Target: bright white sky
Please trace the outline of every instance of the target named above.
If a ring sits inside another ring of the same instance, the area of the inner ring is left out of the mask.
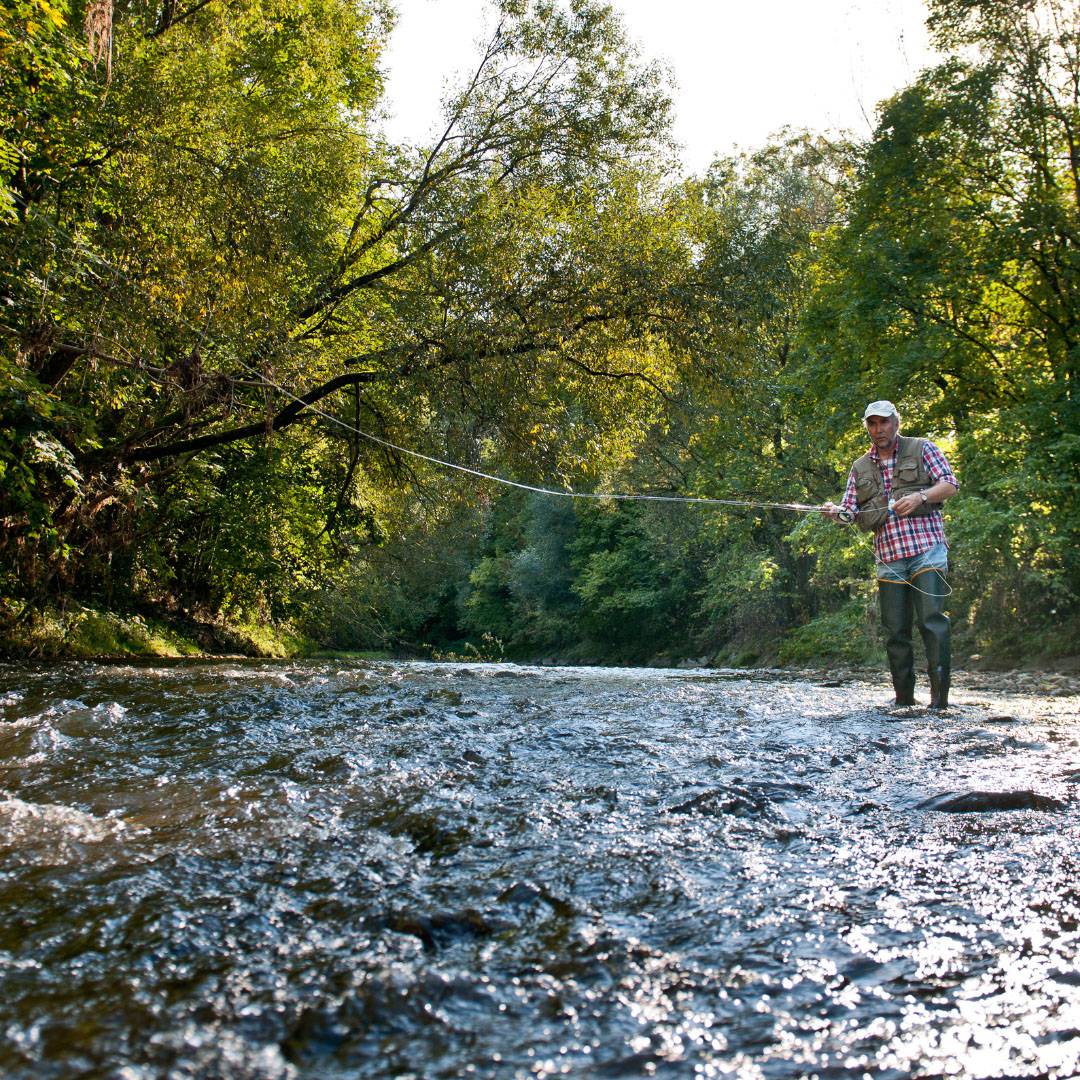
[[[684,147],[683,162],[688,172],[703,172],[716,154],[758,147],[784,126],[822,131],[847,130],[864,137],[872,130],[876,104],[903,86],[933,60],[924,26],[926,11],[924,0],[611,0],[646,58],[664,60],[673,71],[675,84],[675,136]],[[448,79],[470,69],[479,52],[476,44],[494,24],[487,0],[392,0],[400,15],[384,61],[388,74],[386,131],[394,141],[423,142],[438,122],[440,100]]]

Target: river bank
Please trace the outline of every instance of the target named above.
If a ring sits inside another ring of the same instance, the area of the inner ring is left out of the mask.
[[[356,651],[327,649],[286,628],[269,624],[212,622],[112,612],[74,606],[63,612],[54,610],[23,627],[0,634],[0,660],[85,660],[107,662],[131,660],[223,659],[236,658],[283,660],[334,658],[349,660],[406,660],[427,659],[459,663],[496,662],[504,658],[466,645],[444,650],[398,654],[387,651]],[[840,686],[863,681],[880,681],[884,693],[889,683],[883,661],[854,664],[823,658],[795,664],[733,664],[724,657],[675,657],[665,652],[642,664],[614,664],[608,659],[553,656],[513,657],[514,661],[552,668],[569,663],[579,667],[638,667],[681,670],[736,669],[781,675],[793,673],[824,686]],[[977,654],[957,657],[954,686],[968,690],[1058,697],[1080,694],[1080,657],[1060,657],[1024,665],[1000,665]]]
[[[0,614],[0,659],[63,659],[108,660],[139,658],[169,659],[232,656],[278,659],[308,655],[313,651],[310,641],[286,628],[265,622],[196,618],[159,611],[119,612],[72,603],[62,608],[50,607],[26,616],[6,607]]]

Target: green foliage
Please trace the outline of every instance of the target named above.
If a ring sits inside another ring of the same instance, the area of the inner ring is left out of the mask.
[[[71,10],[66,0],[8,0],[0,13],[0,177],[0,227],[19,221],[28,199],[39,196],[44,185],[62,185],[71,171],[79,168],[81,131],[85,123],[84,111],[91,103],[85,79],[85,62],[88,55],[84,42],[70,31]]]
[[[585,502],[499,491],[393,448],[561,488],[813,503],[838,495],[864,440],[856,418],[868,398],[899,400],[907,432],[934,437],[960,472],[963,494],[948,506],[959,639],[987,654],[1043,649],[1080,596],[1080,353],[1078,13],[1058,0],[932,0],[930,26],[944,59],[883,105],[875,135],[862,146],[792,134],[689,180],[672,174],[668,96],[661,73],[641,61],[609,6],[593,1],[504,0],[473,75],[445,96],[445,134],[428,146],[387,146],[378,129],[381,53],[393,16],[382,0],[238,0],[227,5],[114,5],[114,62],[93,64],[76,10],[60,0],[10,0],[0,18],[0,281],[0,591],[11,614],[77,598],[108,608],[154,603],[178,617],[248,625],[248,646],[272,652],[317,645],[458,655],[553,655],[640,660],[660,655],[861,659],[873,591],[865,536],[783,511]],[[297,636],[254,641],[271,624]]]
[[[469,591],[465,601],[464,624],[467,629],[479,633],[489,633],[503,640],[509,639],[517,629],[513,604],[513,597],[508,584],[509,570],[507,560],[489,555],[481,558],[469,575]]]
[[[707,567],[702,597],[702,610],[715,637],[714,647],[728,642],[767,641],[780,637],[785,621],[782,602],[783,584],[779,564],[765,550],[751,546],[725,545]]]
[[[579,601],[574,593],[570,551],[578,532],[578,519],[572,504],[567,500],[512,494],[497,499],[489,515],[485,552],[471,571],[463,603],[463,628],[475,635],[492,635],[512,650],[523,648],[529,651],[564,648],[578,640]]]
[[[575,542],[574,559],[578,567],[574,588],[582,603],[580,620],[586,637],[595,642],[608,644],[618,650],[627,649],[638,654],[651,652],[667,641],[670,630],[671,584],[662,565],[655,557],[649,537],[633,511],[601,508],[589,515],[583,533]]]
[[[869,663],[880,657],[880,646],[875,633],[876,615],[864,602],[850,601],[841,608],[821,615],[791,631],[781,644],[777,654],[780,662],[797,664],[814,663],[823,659],[840,661],[859,665]]]
[[[535,497],[524,500],[512,494],[496,502],[484,553],[472,571],[464,602],[464,624],[470,631],[495,633],[511,652],[532,656],[538,652],[642,660],[664,650],[686,651],[698,622],[696,591],[703,552],[696,527],[683,508],[672,509],[640,504],[584,502]]]
[[[71,451],[61,439],[66,411],[43,392],[35,380],[0,357],[0,518],[6,526],[0,533],[0,593],[14,596],[46,574],[57,572],[67,564],[71,552],[53,512],[53,506],[62,506],[81,496],[84,480]],[[32,571],[29,579],[24,575],[28,567]],[[16,521],[21,527],[17,530],[11,527]]]

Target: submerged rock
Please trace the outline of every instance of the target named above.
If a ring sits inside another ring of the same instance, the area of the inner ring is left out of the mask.
[[[451,705],[461,705],[463,702],[463,695],[458,691],[440,687],[426,692],[423,696],[423,700],[428,703],[441,703]]]
[[[1052,797],[1041,795],[1029,790],[1015,790],[999,792],[981,791],[953,792],[931,797],[917,804],[917,808],[950,813],[972,813],[1021,810],[1058,811],[1065,808],[1065,803]]]
[[[546,886],[525,880],[518,880],[503,890],[498,897],[499,903],[512,908],[532,908],[541,904],[547,906],[561,917],[570,917],[575,913],[573,905],[566,900],[553,894]]]
[[[463,939],[487,937],[501,928],[475,909],[468,908],[460,911],[438,912],[432,914],[394,911],[380,916],[373,916],[365,920],[367,929],[374,931],[388,930],[400,934],[410,935],[419,939],[426,951],[433,951]]]
[[[756,817],[771,813],[783,816],[782,812],[772,803],[783,801],[811,789],[806,785],[795,783],[757,783],[751,782],[744,785],[735,785],[707,790],[685,801],[664,808],[659,812],[667,814],[677,814],[702,813],[712,815],[727,815],[739,817]]]

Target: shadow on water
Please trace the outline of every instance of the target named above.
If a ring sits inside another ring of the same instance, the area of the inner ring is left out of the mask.
[[[231,661],[148,665],[0,666],[0,1074],[13,1077],[205,1078],[642,1076],[741,1077],[1075,1076],[1080,1067],[1078,716],[1073,698],[964,701],[948,713],[891,715],[868,704],[881,691],[856,683],[821,685],[778,673],[542,668],[484,665]]]

